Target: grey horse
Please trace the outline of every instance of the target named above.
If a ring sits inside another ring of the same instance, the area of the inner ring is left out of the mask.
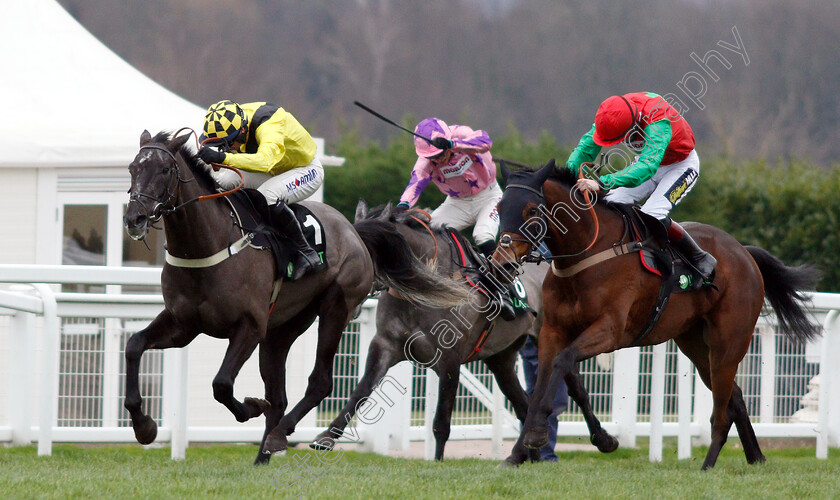
[[[385,376],[388,369],[401,361],[408,360],[435,371],[439,377],[439,398],[433,425],[433,430],[436,442],[435,459],[443,460],[445,445],[450,433],[450,422],[458,388],[461,364],[481,359],[494,375],[502,391],[512,404],[517,418],[523,423],[527,412],[528,398],[515,373],[516,356],[527,335],[537,336],[542,322],[542,283],[548,270],[547,265],[525,264],[522,268],[521,283],[527,293],[527,302],[536,313],[520,312],[512,322],[493,317],[498,313],[484,294],[474,290],[472,302],[455,307],[441,308],[418,306],[404,299],[392,290],[380,296],[376,320],[377,332],[370,345],[364,375],[344,407],[332,423],[309,446],[315,449],[332,449],[355,413],[359,402],[368,397]],[[368,211],[364,203],[359,203],[355,220],[391,221],[419,259],[436,262],[438,272],[447,276],[463,276],[465,288],[473,283],[463,265],[475,267],[480,263],[468,256],[470,252],[452,238],[453,229],[445,228],[431,228],[423,211],[409,211],[394,218],[389,207]],[[592,413],[587,394],[579,378],[570,387],[570,393],[585,413],[595,443],[596,435],[602,451],[613,451],[618,442],[604,431]],[[491,332],[486,334],[491,318],[495,324]],[[538,451],[534,449],[530,459],[538,460]]]

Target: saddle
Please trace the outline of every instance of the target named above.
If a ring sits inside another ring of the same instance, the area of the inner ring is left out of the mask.
[[[268,222],[271,220],[268,206],[263,194],[255,189],[244,188],[224,198],[229,204],[233,212],[234,223],[244,233],[249,233],[253,236],[249,245],[257,249],[270,249],[275,262],[275,279],[291,279],[293,258],[297,250],[289,238]],[[294,203],[289,205],[300,223],[306,238],[312,248],[322,256],[321,263],[313,270],[317,272],[329,266],[326,260],[326,240],[323,226],[314,214],[305,206]]]
[[[447,225],[443,227],[453,242],[453,261],[461,267],[461,272],[473,288],[491,298],[491,294],[486,288],[499,288],[506,287],[490,276],[491,264],[479,251],[475,249],[461,233]],[[513,280],[511,298],[515,311],[533,311],[527,300],[527,293],[519,277],[515,276]]]

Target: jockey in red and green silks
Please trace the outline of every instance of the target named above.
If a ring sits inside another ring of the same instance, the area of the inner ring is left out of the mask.
[[[620,170],[598,176],[598,180],[580,179],[577,187],[596,193],[608,189],[605,199],[612,202],[638,203],[647,198],[641,210],[662,221],[668,230],[669,237],[679,251],[695,265],[708,283],[712,280],[717,259],[701,249],[689,234],[669,216],[670,211],[688,194],[699,177],[700,165],[693,132],[687,121],[660,95],[648,91],[613,96],[602,102],[596,113],[594,126],[581,138],[565,165],[576,173],[582,163],[594,161],[602,148],[623,143],[636,154],[635,159]]]

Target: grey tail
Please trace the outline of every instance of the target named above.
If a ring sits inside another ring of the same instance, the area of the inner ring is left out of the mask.
[[[453,307],[472,300],[472,295],[469,289],[460,282],[437,273],[432,265],[425,264],[413,254],[406,240],[398,231],[391,221],[370,218],[357,221],[354,226],[372,257],[377,278],[407,300],[430,307],[439,308]]]

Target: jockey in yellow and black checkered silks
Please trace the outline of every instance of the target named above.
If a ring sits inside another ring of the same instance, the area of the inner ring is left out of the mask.
[[[211,174],[221,190],[232,190],[238,186],[255,189],[263,195],[269,207],[270,223],[292,241],[295,251],[288,274],[293,281],[313,270],[320,269],[321,259],[318,253],[311,247],[295,214],[288,204],[301,201],[315,192],[323,182],[323,167],[316,157],[317,146],[314,140],[293,115],[277,105],[266,102],[248,102],[239,104],[230,100],[222,100],[210,106],[207,110],[200,139],[202,146],[196,155],[213,170]]]
[[[203,128],[203,141],[211,145],[224,146],[229,147],[236,138],[241,134],[244,139],[246,134],[248,122],[247,117],[243,109],[235,102],[228,100],[222,100],[210,106],[207,111],[204,121]]]

